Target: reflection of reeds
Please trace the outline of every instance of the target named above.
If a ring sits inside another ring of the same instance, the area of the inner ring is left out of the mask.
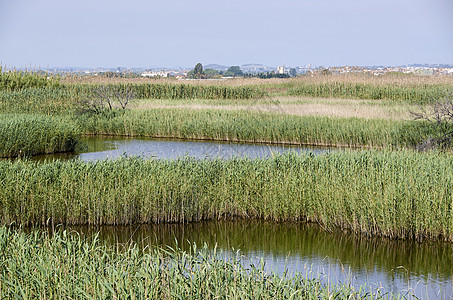
[[[348,285],[335,283],[329,286],[321,283],[320,279],[308,279],[299,274],[289,277],[266,273],[263,265],[242,266],[239,255],[225,260],[217,250],[208,251],[206,247],[199,249],[194,244],[188,253],[178,249],[166,249],[158,248],[146,251],[131,246],[125,251],[120,253],[100,245],[97,239],[88,241],[66,232],[58,233],[51,237],[38,232],[26,235],[18,231],[12,231],[1,227],[0,232],[0,251],[1,255],[0,283],[0,296],[7,299],[24,298],[36,298],[137,299],[210,299],[214,298],[229,299],[329,299],[333,298],[362,299],[366,295],[367,299],[379,298],[383,296],[377,292],[367,293],[372,289],[364,286],[355,288]]]
[[[421,243],[380,238],[368,238],[340,231],[328,232],[324,231],[315,224],[296,222],[285,222],[281,223],[262,221],[236,219],[234,220],[197,222],[182,224],[178,223],[168,224],[169,223],[129,226],[71,226],[67,229],[74,230],[83,236],[90,237],[99,232],[99,239],[108,246],[113,246],[119,249],[124,249],[132,242],[143,248],[168,245],[188,251],[191,247],[187,240],[200,245],[206,243],[211,246],[217,245],[219,249],[227,250],[240,249],[242,254],[247,256],[258,252],[267,255],[271,254],[275,257],[284,257],[289,254],[293,257],[303,259],[309,257],[329,258],[343,262],[354,270],[367,270],[372,272],[377,269],[390,276],[400,265],[408,269],[410,273],[398,273],[402,275],[431,276],[436,273],[440,278],[451,277],[452,273],[453,256],[451,244],[447,243]]]
[[[318,156],[306,155],[287,155],[266,159],[198,160],[186,158],[172,161],[125,159],[92,163],[76,161],[68,162],[55,162],[42,164],[24,161],[0,162],[0,171],[3,179],[0,194],[2,223],[40,224],[51,223],[82,224],[119,224],[197,221],[207,219],[240,217],[276,220],[304,220],[318,223],[330,230],[337,227],[346,228],[358,233],[408,239],[438,238],[452,240],[451,184],[453,180],[452,161],[450,155],[422,154],[407,152],[340,152]]]
[[[5,115],[0,115],[0,157],[28,156],[32,155],[74,151],[78,141],[78,135],[74,126],[59,119],[42,116],[32,115],[19,115],[7,114]]]

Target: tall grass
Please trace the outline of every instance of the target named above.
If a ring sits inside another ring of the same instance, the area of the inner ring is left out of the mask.
[[[307,80],[303,81],[290,81],[282,83],[277,83],[232,86],[228,85],[165,83],[143,83],[139,84],[127,83],[117,83],[107,85],[113,90],[132,90],[137,99],[156,99],[185,100],[206,99],[216,101],[231,99],[248,101],[276,95],[285,95],[309,97],[349,98],[362,99],[390,100],[424,104],[443,99],[453,92],[453,85],[444,84],[408,85],[381,85],[372,83],[324,81]],[[14,113],[26,113],[71,114],[77,106],[77,102],[87,97],[99,85],[87,84],[32,85],[24,85],[20,88],[0,89],[0,109],[5,112]]]
[[[127,89],[133,91],[136,98],[143,99],[227,99],[242,99],[259,98],[265,96],[264,91],[253,87],[245,86],[232,87],[217,85],[201,85],[179,84],[151,84],[147,83],[139,84],[124,84],[119,83],[115,84],[110,84],[106,86],[115,90],[122,91]],[[65,85],[64,88],[69,90],[78,95],[83,95],[90,92],[97,87],[97,85],[85,84],[77,84],[73,85]]]
[[[0,220],[7,224],[13,222],[24,225],[57,223],[74,224],[122,224],[164,222],[181,222],[233,217],[266,219],[279,221],[292,220],[302,220],[319,223],[327,229],[344,228],[358,233],[408,239],[438,238],[453,240],[453,214],[451,205],[453,193],[453,158],[446,154],[419,154],[406,151],[400,152],[340,152],[318,156],[306,155],[293,155],[277,156],[271,159],[196,160],[187,158],[171,161],[132,159],[123,159],[93,163],[77,161],[66,162],[38,163],[26,161],[0,162]]]
[[[330,83],[306,84],[304,83],[295,85],[287,90],[287,95],[294,96],[319,97],[336,98],[370,99],[397,100],[423,104],[443,99],[453,93],[453,86],[443,85],[406,86],[390,85],[384,85],[384,86],[360,83],[328,82]]]
[[[28,156],[40,154],[45,154],[59,152],[70,152],[74,150],[78,142],[78,135],[75,127],[69,123],[65,122],[61,119],[35,115],[7,114],[5,115],[0,115],[0,157]]]
[[[142,84],[138,85],[126,84],[117,84],[112,86],[113,88],[122,89],[128,88],[133,90],[135,94],[138,98],[145,99],[149,98],[156,99],[205,99],[241,99],[260,98],[266,95],[264,91],[251,87],[246,86],[236,87],[231,87],[214,85],[204,86],[199,86],[183,84]]]
[[[0,297],[7,299],[80,299],[230,299],[364,299],[378,299],[383,296],[379,291],[369,293],[372,288],[364,287],[354,288],[346,284],[326,285],[317,279],[305,279],[300,273],[291,277],[265,273],[263,265],[244,267],[238,255],[230,259],[221,259],[221,253],[214,251],[208,251],[206,247],[199,249],[194,245],[190,252],[159,248],[147,251],[131,246],[125,252],[120,253],[99,244],[98,240],[88,241],[65,231],[51,236],[41,233],[25,234],[19,231],[14,231],[1,227],[0,235]]]
[[[232,141],[263,142],[280,143],[353,146],[384,147],[412,147],[432,133],[432,129],[425,123],[375,119],[343,118],[335,118],[308,116],[296,116],[279,114],[239,111],[217,110],[192,110],[168,108],[169,109],[154,109],[117,112],[93,116],[80,116],[77,120],[82,131],[87,134],[162,137]]]
[[[99,87],[96,85],[78,84],[76,85],[61,85],[57,87],[53,86],[38,88],[31,88],[16,90],[0,90],[0,107],[1,111],[12,113],[34,113],[57,114],[71,114],[77,107],[78,100],[82,100]],[[136,99],[209,99],[213,100],[228,99],[243,99],[260,98],[264,96],[265,92],[252,87],[204,86],[199,86],[183,84],[115,84],[107,86],[116,91],[125,91],[126,89],[132,91]]]
[[[7,113],[36,114],[45,114],[49,115],[64,114],[72,114],[76,107],[77,100],[79,99],[79,96],[71,90],[60,87],[58,88],[49,87],[45,88],[31,88],[18,91],[0,91],[0,111]]]
[[[41,88],[51,86],[59,86],[59,78],[51,76],[46,73],[42,73],[30,71],[5,70],[4,71],[0,65],[0,90],[15,91],[30,88]]]

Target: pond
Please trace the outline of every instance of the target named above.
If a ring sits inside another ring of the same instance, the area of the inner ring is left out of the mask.
[[[305,147],[285,145],[254,144],[217,142],[158,139],[105,137],[96,136],[83,138],[86,149],[78,153],[63,153],[47,155],[41,155],[33,157],[34,160],[38,160],[61,159],[65,160],[74,158],[86,161],[93,161],[103,159],[112,159],[124,156],[138,156],[146,158],[171,159],[175,159],[179,157],[189,156],[201,159],[208,158],[220,158],[227,159],[233,157],[247,157],[251,158],[268,157],[276,154],[289,152],[302,153],[306,153],[311,152],[315,154],[323,153],[330,150],[329,148]]]
[[[140,247],[169,246],[189,250],[190,243],[195,243],[200,247],[206,243],[211,249],[215,246],[226,255],[234,255],[238,249],[247,268],[253,262],[256,266],[262,257],[267,271],[274,271],[282,274],[286,269],[289,273],[300,272],[308,277],[321,278],[324,282],[333,284],[349,282],[354,285],[368,284],[372,288],[379,288],[386,292],[403,294],[410,298],[414,295],[422,299],[450,299],[453,294],[453,248],[451,244],[440,242],[429,242],[421,243],[406,241],[363,237],[340,231],[336,232],[326,232],[316,225],[292,222],[284,223],[244,220],[234,221],[214,221],[184,224],[166,224],[133,226],[69,227],[68,230],[74,230],[86,237],[91,237],[99,231],[101,241],[116,248],[127,247],[132,241]]]

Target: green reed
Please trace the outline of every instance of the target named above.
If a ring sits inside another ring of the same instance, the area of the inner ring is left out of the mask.
[[[15,91],[30,88],[41,88],[50,86],[54,86],[54,87],[59,85],[59,78],[50,75],[46,73],[43,73],[26,70],[27,71],[9,70],[3,70],[0,65],[0,90]]]
[[[79,98],[76,93],[68,89],[60,88],[48,87],[46,88],[31,88],[18,91],[0,91],[0,111],[7,113],[45,114],[49,114],[53,115],[58,114],[72,114],[76,107],[76,103]]]
[[[7,225],[12,222],[25,225],[40,224],[121,224],[167,222],[182,222],[221,218],[254,218],[280,221],[299,220],[321,223],[326,229],[345,228],[358,233],[408,239],[438,238],[453,240],[452,190],[453,186],[453,158],[447,154],[420,154],[407,151],[387,152],[339,152],[317,156],[309,155],[287,155],[266,159],[199,160],[187,158],[169,161],[133,159],[120,159],[115,161],[83,162],[79,161],[40,163],[26,161],[0,162],[0,220]]]
[[[217,101],[232,99],[248,101],[274,95],[287,95],[309,97],[321,97],[390,100],[427,104],[432,101],[443,99],[453,92],[453,88],[446,84],[405,86],[391,85],[378,85],[358,83],[341,83],[336,82],[322,83],[289,82],[284,84],[271,84],[238,86],[216,85],[202,85],[173,83],[139,84],[108,84],[110,88],[119,91],[132,90],[136,99],[151,99],[190,100],[201,99]],[[47,85],[38,88],[34,86],[20,89],[0,89],[0,111],[14,113],[70,114],[74,112],[79,101],[87,98],[100,85],[88,84],[61,84],[59,85]]]
[[[327,83],[319,83],[313,84],[302,83],[296,84],[287,90],[287,95],[296,96],[316,97],[337,98],[368,99],[398,100],[424,104],[433,101],[444,99],[453,93],[453,87],[450,85],[437,84],[433,85],[414,85],[410,86],[390,85],[377,85],[361,83],[333,82]]]
[[[232,141],[263,142],[301,144],[353,146],[384,147],[412,147],[434,132],[426,123],[375,119],[343,118],[335,118],[311,116],[296,116],[272,113],[265,113],[241,111],[215,110],[192,110],[167,108],[169,109],[157,109],[122,111],[114,111],[99,115],[88,115],[80,116],[76,119],[82,131],[87,134],[162,137]]]
[[[112,86],[113,88],[124,89],[128,88],[135,92],[136,98],[145,99],[223,99],[243,99],[260,98],[265,96],[265,92],[256,88],[248,86],[243,86],[231,87],[227,86],[205,85],[173,84],[142,84],[138,85],[126,84],[117,84]]]
[[[200,249],[194,244],[189,253],[176,249],[166,249],[158,248],[146,251],[132,245],[123,252],[117,252],[113,249],[101,245],[97,239],[84,240],[75,234],[70,234],[65,231],[56,233],[51,236],[37,231],[30,234],[25,234],[18,230],[11,230],[1,226],[0,236],[0,297],[10,299],[135,299],[288,299],[380,299],[384,296],[391,298],[401,296],[383,295],[378,291],[373,292],[370,287],[363,286],[355,288],[347,284],[324,285],[319,279],[309,279],[298,273],[293,276],[282,276],[265,272],[263,263],[244,267],[238,254],[228,258],[223,258],[222,253],[208,250],[206,246]]]
[[[74,150],[78,142],[78,135],[75,127],[62,119],[48,117],[36,115],[10,114],[0,115],[0,157],[28,156],[40,154],[44,154],[60,152],[70,152]]]
[[[137,99],[243,99],[260,98],[265,96],[265,92],[262,90],[255,87],[247,86],[239,86],[203,85],[158,83],[154,84],[143,83],[139,84],[118,84],[107,84],[106,86],[114,90],[120,91],[131,90]],[[75,95],[83,96],[97,88],[100,85],[86,84],[68,84],[62,88],[72,91]]]
[[[56,114],[72,114],[76,109],[79,101],[85,99],[91,95],[93,91],[99,87],[98,85],[82,84],[68,85],[50,86],[39,88],[30,88],[18,90],[0,90],[0,107],[1,111],[12,113],[33,113]],[[188,99],[209,99],[213,100],[232,99],[243,99],[260,98],[264,96],[265,92],[253,87],[202,86],[183,84],[112,84],[108,87],[116,91],[122,91],[129,90],[133,92],[136,99],[171,99],[175,100]]]

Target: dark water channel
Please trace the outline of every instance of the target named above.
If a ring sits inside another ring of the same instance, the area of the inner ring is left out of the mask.
[[[141,247],[161,245],[175,247],[175,240],[182,249],[188,249],[189,241],[201,246],[206,242],[210,248],[215,245],[227,255],[234,255],[234,249],[239,249],[245,264],[258,263],[263,257],[267,270],[283,273],[286,268],[291,273],[298,271],[309,277],[322,278],[327,284],[350,283],[356,285],[368,284],[370,287],[391,293],[401,293],[408,298],[431,299],[453,299],[453,243],[427,242],[422,243],[374,238],[366,238],[343,232],[328,233],[316,226],[298,223],[273,223],[253,221],[213,221],[188,224],[167,224],[123,227],[105,226],[96,228],[90,227],[75,227],[69,228],[89,237],[99,231],[101,240],[107,244],[119,247],[132,241]],[[226,159],[236,156],[241,157],[246,156],[251,158],[271,156],[277,153],[294,152],[301,153],[310,152],[321,154],[330,149],[323,149],[257,144],[244,144],[169,140],[101,138],[85,138],[86,151],[74,154],[63,154],[35,157],[39,160],[64,159],[79,159],[88,161],[125,156],[140,156],[146,158],[173,159],[185,156],[190,156],[202,159],[219,157]]]
[[[274,271],[282,274],[287,269],[289,274],[297,272],[312,278],[321,278],[324,282],[332,284],[349,283],[357,286],[367,284],[372,288],[391,293],[401,293],[411,300],[415,296],[420,299],[452,299],[453,287],[453,248],[451,244],[439,242],[428,242],[422,243],[362,237],[342,231],[328,233],[315,225],[300,223],[278,223],[261,221],[238,220],[234,221],[214,221],[185,224],[166,224],[133,226],[71,227],[67,230],[75,230],[85,237],[91,237],[99,231],[100,241],[123,250],[133,241],[140,247],[168,246],[173,247],[177,246],[188,251],[191,243],[196,243],[199,247],[206,243],[210,249],[215,246],[226,255],[234,255],[238,249],[246,268],[252,263],[257,265],[262,257],[267,271]]]

